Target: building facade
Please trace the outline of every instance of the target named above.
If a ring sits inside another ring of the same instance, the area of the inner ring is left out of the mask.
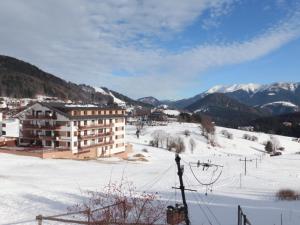
[[[93,105],[79,105],[60,103],[40,102],[32,105],[17,115],[20,120],[20,137],[19,144],[25,146],[37,146],[49,149],[62,150],[68,150],[75,154],[79,154],[83,152],[93,151],[99,157],[104,156],[108,156],[125,151],[125,112],[122,108]]]

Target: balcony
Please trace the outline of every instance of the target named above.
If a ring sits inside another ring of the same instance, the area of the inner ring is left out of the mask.
[[[54,136],[38,135],[31,134],[27,134],[22,136],[23,139],[38,140],[44,140],[53,141],[57,140],[58,136]]]
[[[109,142],[98,143],[96,144],[84,146],[79,146],[79,149],[86,149],[90,148],[97,147],[105,146],[114,144],[114,142],[113,141],[109,141]]]
[[[105,124],[99,124],[93,123],[95,124],[85,125],[83,126],[79,126],[79,129],[84,129],[99,128],[109,128],[114,126],[114,125],[113,123]]]
[[[57,130],[61,129],[62,125],[41,125],[27,124],[23,124],[22,127],[23,130]]]
[[[48,120],[56,120],[57,118],[57,116],[55,115],[26,115],[26,119],[33,119]]]
[[[80,135],[79,134],[78,139],[82,140],[91,139],[99,137],[110,136],[114,134],[113,132],[109,132],[105,133],[92,134],[86,135]]]

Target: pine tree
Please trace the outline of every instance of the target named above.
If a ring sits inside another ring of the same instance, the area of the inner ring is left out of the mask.
[[[271,153],[273,150],[273,145],[271,141],[268,141],[265,147],[265,150],[269,153]]]

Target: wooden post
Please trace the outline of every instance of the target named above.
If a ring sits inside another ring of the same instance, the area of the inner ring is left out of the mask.
[[[90,222],[91,218],[91,210],[89,208],[87,211],[88,221],[88,225],[90,225],[90,224],[91,220]]]
[[[36,215],[36,220],[38,221],[38,225],[42,225],[42,219],[43,219],[42,215],[38,215],[37,217]]]
[[[245,214],[243,214],[243,225],[247,225],[247,218]]]
[[[182,176],[183,174],[183,169],[180,164],[180,162],[181,158],[180,158],[179,154],[176,154],[175,160],[177,165],[178,173],[177,172],[179,179],[180,185],[179,189],[180,187],[182,198],[184,209],[185,217],[185,221],[186,225],[190,225],[190,222],[188,214],[188,207],[185,196],[185,188],[183,182]]]

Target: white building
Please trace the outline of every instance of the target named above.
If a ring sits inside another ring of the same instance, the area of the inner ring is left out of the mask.
[[[62,103],[46,102],[42,102],[34,104],[17,115],[21,122],[20,133],[20,144],[35,146],[45,147],[49,149],[64,150],[69,150],[74,154],[79,154],[82,152],[90,152],[98,157],[120,153],[125,151],[125,110],[119,107],[113,107],[94,105],[75,105]]]

